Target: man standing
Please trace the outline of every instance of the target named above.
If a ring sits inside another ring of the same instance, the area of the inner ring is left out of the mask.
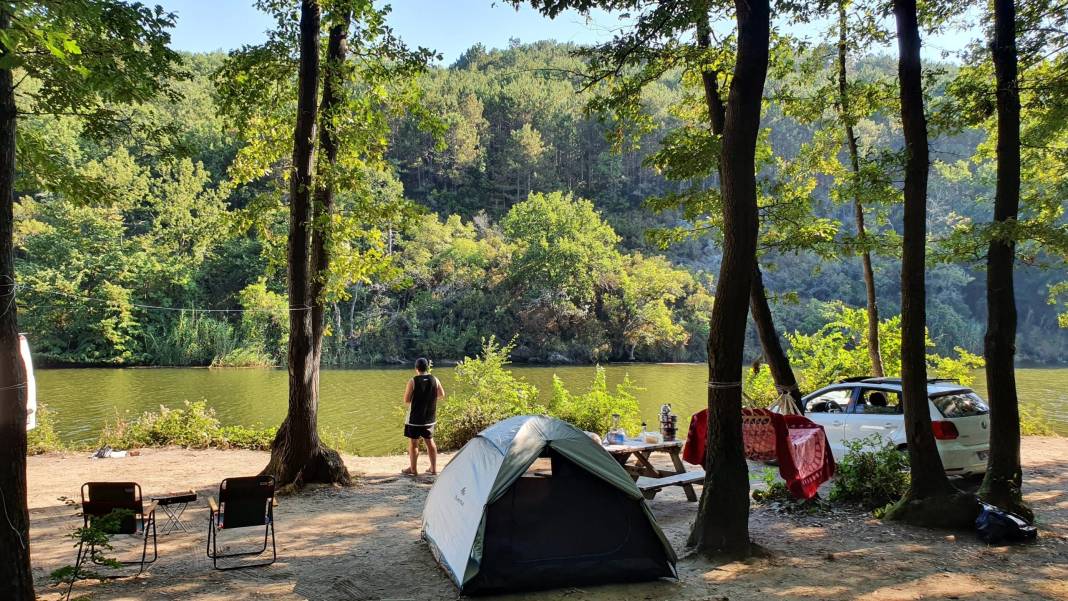
[[[430,361],[425,358],[419,358],[415,364],[416,375],[407,384],[404,401],[408,408],[403,435],[409,439],[408,449],[410,462],[410,467],[402,470],[402,474],[418,476],[417,463],[419,452],[419,439],[424,439],[430,461],[430,469],[428,473],[432,475],[436,474],[437,447],[432,435],[436,421],[436,403],[446,395],[439,380],[429,373]]]

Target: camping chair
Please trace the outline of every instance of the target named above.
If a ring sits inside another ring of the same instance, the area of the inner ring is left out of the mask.
[[[84,528],[95,526],[109,535],[119,534],[138,535],[143,539],[141,560],[117,561],[122,565],[139,565],[138,575],[144,571],[146,565],[153,563],[158,557],[155,514],[156,501],[143,502],[140,485],[130,482],[87,482],[80,487]],[[81,566],[87,559],[98,565],[111,565],[112,560],[102,561],[95,552],[95,544],[90,541],[86,550],[86,540],[83,536],[78,545],[78,553],[68,593],[79,573]],[[153,558],[147,560],[147,548],[150,532],[153,545]]]
[[[274,532],[273,511],[275,483],[273,476],[253,476],[225,479],[220,483],[218,504],[214,497],[209,497],[209,525],[207,549],[207,556],[212,559],[215,569],[226,570],[266,566],[274,563],[277,557]],[[260,526],[265,528],[263,545],[260,550],[223,554],[219,553],[217,547],[218,531]],[[218,565],[218,559],[248,556],[257,556],[266,552],[268,536],[270,537],[272,556],[270,562],[222,567]]]

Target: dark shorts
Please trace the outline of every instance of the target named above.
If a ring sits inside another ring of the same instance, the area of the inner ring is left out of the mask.
[[[404,436],[411,439],[429,439],[433,437],[434,425],[425,426],[419,425],[406,425],[404,427]]]

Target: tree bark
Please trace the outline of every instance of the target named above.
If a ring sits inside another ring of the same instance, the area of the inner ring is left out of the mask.
[[[905,169],[901,298],[902,310],[902,391],[908,451],[911,468],[911,485],[904,498],[887,513],[888,518],[931,527],[965,527],[976,516],[974,499],[967,505],[966,498],[949,485],[932,431],[928,402],[926,374],[925,276],[926,226],[926,200],[929,163],[927,128],[922,94],[919,27],[915,0],[894,0],[893,7],[897,25],[899,53],[899,74],[901,113],[906,153]]]
[[[13,85],[13,75],[10,69],[0,69],[0,442],[0,530],[0,588],[15,601],[34,600],[35,596],[30,561],[29,517],[27,503],[26,458],[26,378],[19,352],[13,243],[14,223],[13,216],[17,115]],[[11,27],[11,14],[0,8],[0,31]],[[5,48],[0,51],[0,57],[9,51]]]
[[[846,8],[846,0],[839,0],[838,5],[839,27],[838,60],[839,112],[844,125],[850,161],[850,167],[854,177],[854,185],[860,173],[858,145],[854,129],[854,118],[849,109],[848,79],[847,74],[848,26]],[[873,269],[870,252],[866,247],[861,253],[863,275],[866,293],[867,331],[868,354],[872,366],[871,375],[878,377],[884,376],[880,347],[878,323],[879,319]],[[854,187],[853,200],[857,235],[862,244],[866,242],[865,222],[863,204]]]
[[[791,395],[802,414],[804,410],[799,389],[788,358],[781,344],[768,303],[758,262],[754,260],[755,270],[750,299],[751,313],[755,322],[763,351],[777,389]],[[722,135],[724,130],[725,108],[719,95],[718,82],[718,75],[714,70],[702,69],[702,80],[712,133],[716,135]],[[696,25],[698,47],[707,50],[711,45],[711,31],[708,19],[708,9],[707,4],[699,14]]]
[[[687,545],[704,554],[748,555],[753,551],[748,528],[749,506],[749,482],[742,441],[741,402],[742,357],[748,304],[755,265],[755,254],[758,231],[755,171],[755,152],[760,120],[760,110],[769,57],[770,9],[768,0],[739,0],[736,4],[738,28],[738,51],[725,115],[720,163],[720,180],[724,226],[723,256],[710,323],[708,346],[709,383],[708,394],[708,442],[705,463],[706,475],[697,516]]]
[[[765,360],[770,371],[777,390],[781,394],[788,394],[794,401],[800,412],[804,414],[804,404],[801,399],[802,395],[797,383],[788,358],[776,330],[767,297],[759,264],[755,261],[754,273],[750,296],[750,311],[757,329]]]
[[[320,73],[319,40],[321,10],[317,0],[302,0],[300,23],[300,55],[297,108],[290,186],[290,216],[288,250],[288,289],[290,301],[290,330],[288,354],[289,384],[288,413],[273,442],[270,461],[262,473],[274,475],[278,484],[300,486],[308,482],[351,483],[350,477],[337,452],[327,448],[320,441],[317,429],[317,415],[323,308],[322,296],[314,292],[321,289],[320,267],[320,257],[309,258],[309,243],[318,227],[313,218],[312,195],[321,196],[315,187],[315,147],[318,85]]]
[[[1014,370],[1015,343],[1017,320],[1014,292],[1014,266],[1015,238],[1003,232],[990,240],[987,258],[987,297],[988,319],[984,345],[986,376],[991,413],[990,453],[987,472],[978,495],[986,501],[1032,519],[1034,515],[1021,498],[1022,477],[1020,457],[1020,420]],[[994,20],[994,36],[992,51],[997,87],[997,177],[993,224],[1004,226],[1016,222],[1020,200],[1020,103],[1017,78],[1016,9],[1013,0],[996,0],[993,4]]]

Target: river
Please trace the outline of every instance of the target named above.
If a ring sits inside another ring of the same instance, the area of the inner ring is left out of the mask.
[[[134,417],[162,405],[176,407],[186,400],[205,399],[223,424],[272,425],[280,423],[286,411],[286,371],[275,369],[225,369],[161,368],[153,369],[41,369],[36,372],[39,402],[46,404],[53,413],[60,437],[68,443],[89,444],[95,441],[103,424],[119,415]],[[342,432],[350,441],[348,450],[367,455],[382,454],[402,449],[400,399],[411,370],[373,368],[324,371],[321,379],[320,430],[330,433]],[[706,366],[698,364],[617,364],[606,366],[609,385],[615,385],[627,374],[641,389],[637,394],[644,418],[654,427],[660,403],[671,403],[684,425],[689,415],[705,404]],[[1044,369],[1017,369],[1017,378],[1021,403],[1042,405],[1058,433],[1068,436],[1068,368]],[[586,390],[595,373],[592,366],[563,366],[541,367],[512,366],[514,373],[537,386],[544,396],[550,392],[553,373],[559,376],[572,392]],[[451,368],[438,368],[434,372],[449,392],[455,385]],[[976,379],[976,391],[986,396],[981,372]]]

